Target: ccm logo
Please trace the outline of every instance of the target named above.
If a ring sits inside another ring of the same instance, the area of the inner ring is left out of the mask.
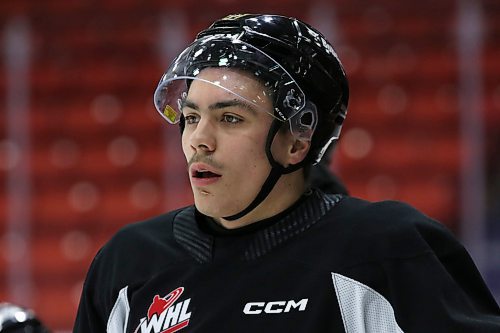
[[[295,303],[295,300],[285,301],[261,302],[250,302],[245,305],[243,312],[248,315],[255,315],[260,314],[263,312],[267,314],[274,314],[285,313],[289,312],[293,309],[297,309],[299,311],[305,311],[309,299],[303,299]]]

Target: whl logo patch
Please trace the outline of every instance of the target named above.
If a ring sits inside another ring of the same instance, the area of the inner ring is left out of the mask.
[[[142,318],[135,332],[146,333],[174,333],[188,326],[190,321],[191,313],[188,309],[191,298],[187,299],[181,302],[176,302],[180,297],[184,291],[184,287],[179,287],[163,297],[155,295],[147,313],[147,317]]]

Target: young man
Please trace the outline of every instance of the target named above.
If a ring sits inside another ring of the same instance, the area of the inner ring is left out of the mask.
[[[155,106],[168,123],[181,125],[183,150],[187,163],[195,204],[143,222],[127,226],[102,248],[91,265],[83,290],[74,332],[350,332],[500,332],[500,311],[467,253],[445,228],[407,205],[396,202],[371,203],[343,195],[327,195],[307,185],[306,178],[311,165],[319,161],[331,142],[337,139],[347,110],[348,86],[344,71],[332,47],[318,31],[296,19],[270,15],[233,15],[218,21],[198,35],[195,41],[177,57],[162,78],[155,93]]]

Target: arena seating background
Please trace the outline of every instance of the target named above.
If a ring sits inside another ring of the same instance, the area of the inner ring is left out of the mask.
[[[0,276],[0,301],[11,301],[32,307],[46,323],[56,331],[71,331],[84,277],[92,258],[107,239],[122,226],[191,202],[191,195],[176,127],[167,127],[152,105],[152,94],[161,75],[175,54],[214,19],[236,12],[266,12],[298,17],[321,29],[332,41],[345,64],[351,86],[351,98],[348,117],[331,167],[344,181],[353,195],[372,200],[393,199],[406,201],[450,227],[457,235],[461,236],[461,204],[464,148],[461,110],[460,9],[467,1],[405,1],[235,0],[202,1],[76,0],[5,0],[0,2],[0,32],[3,36],[0,65]],[[479,119],[484,123],[484,176],[487,180],[484,194],[488,204],[488,233],[499,238],[499,160],[498,155],[500,112],[500,3],[493,0],[467,2],[478,4],[481,22]],[[9,115],[9,93],[13,88],[9,78],[8,33],[24,32],[28,42],[27,117],[18,119]],[[23,140],[11,127],[12,121],[26,120],[28,130]],[[497,263],[483,266],[489,281],[500,281]],[[26,215],[18,230],[11,218],[15,208]],[[499,257],[500,246],[490,248]],[[498,294],[499,283],[490,282]],[[16,288],[17,273],[21,285]]]

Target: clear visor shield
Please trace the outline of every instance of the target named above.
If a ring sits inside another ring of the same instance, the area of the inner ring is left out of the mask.
[[[154,101],[156,109],[166,121],[172,124],[178,123],[181,117],[183,107],[189,95],[191,87],[203,85],[208,85],[222,89],[233,98],[257,110],[266,112],[280,121],[290,121],[291,132],[298,138],[310,139],[317,122],[317,110],[306,110],[306,100],[303,92],[287,71],[270,57],[256,48],[229,35],[211,36],[197,40],[179,55],[162,77],[154,94]],[[307,114],[306,121],[300,120],[302,114]],[[196,85],[193,84],[196,79]]]

